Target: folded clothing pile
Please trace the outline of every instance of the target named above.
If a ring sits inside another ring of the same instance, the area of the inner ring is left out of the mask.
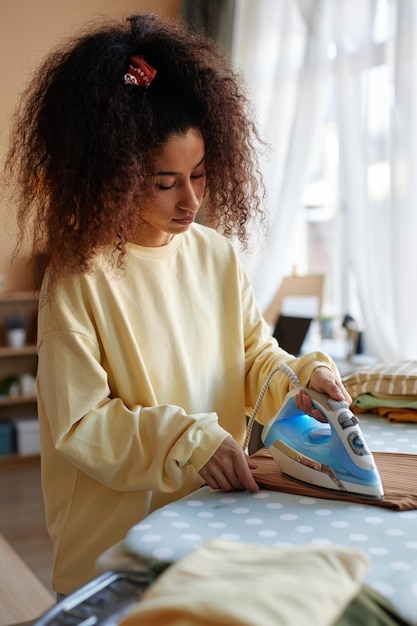
[[[156,580],[120,622],[120,626],[221,626],[227,624],[237,626],[296,626],[307,624],[326,626],[409,626],[388,600],[363,582],[370,563],[366,554],[356,549],[335,545],[263,546],[215,539],[199,546],[174,564],[167,564]]]
[[[411,422],[417,422],[417,361],[407,360],[388,365],[381,364],[364,367],[342,379],[345,387],[353,399],[353,407],[356,413],[376,413],[392,421]]]
[[[216,539],[203,544],[179,561],[166,569],[143,595],[141,600],[121,622],[121,626],[138,626],[143,623],[149,626],[222,626],[226,624],[237,626],[298,626],[304,624],[334,625],[360,592],[369,564],[369,558],[359,550],[333,545],[307,545],[292,547],[250,545]]]

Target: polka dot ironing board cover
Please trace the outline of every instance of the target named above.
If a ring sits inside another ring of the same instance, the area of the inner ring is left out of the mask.
[[[176,561],[204,542],[217,537],[226,540],[277,546],[288,546],[306,543],[345,545],[363,550],[370,557],[370,568],[364,581],[390,600],[401,615],[413,624],[417,624],[417,510],[395,511],[366,504],[307,497],[267,490],[262,490],[255,494],[244,492],[225,493],[212,491],[206,486],[188,497],[159,509],[131,529],[124,540],[124,550],[142,560]],[[417,454],[417,426],[404,423],[391,424],[377,416],[361,416],[361,427],[370,449],[374,451]]]

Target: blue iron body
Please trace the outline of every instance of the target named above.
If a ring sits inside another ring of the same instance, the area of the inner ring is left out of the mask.
[[[322,423],[296,408],[295,397],[299,390],[295,389],[288,393],[280,412],[264,426],[262,433],[262,441],[285,474],[297,480],[323,488],[379,500],[385,496],[377,467],[359,426],[358,418],[350,411],[347,402],[339,402],[312,390],[306,389],[312,399],[313,405],[320,410],[328,422]]]

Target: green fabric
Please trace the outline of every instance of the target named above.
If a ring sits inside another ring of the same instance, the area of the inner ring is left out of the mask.
[[[150,583],[154,582],[167,568],[173,564],[173,561],[152,560],[149,564],[148,573]]]
[[[367,585],[363,585],[362,589],[356,598],[352,601],[338,621],[336,622],[335,626],[410,626],[410,623],[401,618],[394,607],[389,601]]]
[[[399,408],[404,408],[417,409],[417,399],[412,399],[408,396],[404,399],[383,397],[381,396],[376,396],[370,393],[364,393],[356,397],[353,402],[353,405],[363,409],[371,409],[376,407]]]

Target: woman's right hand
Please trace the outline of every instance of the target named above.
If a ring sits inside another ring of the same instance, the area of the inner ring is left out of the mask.
[[[206,483],[213,489],[225,491],[240,490],[248,490],[252,492],[257,492],[259,488],[252,475],[251,470],[256,468],[256,464],[244,452],[237,442],[230,435],[222,443],[210,459],[199,473]]]

